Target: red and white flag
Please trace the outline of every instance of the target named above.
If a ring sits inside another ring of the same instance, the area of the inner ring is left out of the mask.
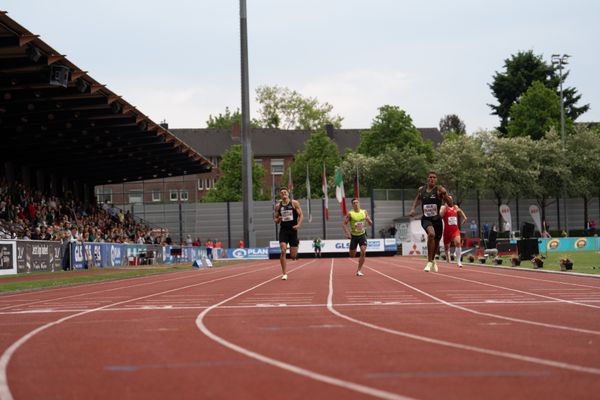
[[[328,220],[328,189],[326,176],[326,172],[325,165],[323,165],[322,184],[322,188],[324,199],[324,210],[325,220]]]
[[[358,165],[356,168],[355,191],[355,193],[354,198],[359,199],[360,199],[359,182],[359,178]]]
[[[343,176],[342,169],[338,167],[336,170],[335,178],[336,186],[336,198],[340,204],[341,209],[342,211],[342,215],[345,217],[347,213],[343,180]]]

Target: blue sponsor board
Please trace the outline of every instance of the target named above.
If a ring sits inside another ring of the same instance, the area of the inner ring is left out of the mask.
[[[226,249],[227,258],[240,259],[269,259],[269,248],[238,248],[236,249]]]
[[[539,240],[540,246],[540,251],[557,252],[588,250],[600,250],[600,238],[596,237],[584,237],[574,238],[568,237],[570,238],[557,238],[541,239]]]

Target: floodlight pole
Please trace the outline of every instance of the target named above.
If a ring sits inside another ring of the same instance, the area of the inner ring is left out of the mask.
[[[242,85],[241,97],[242,101],[241,114],[242,119],[241,124],[242,167],[243,216],[243,233],[244,241],[248,247],[255,247],[255,236],[253,219],[252,166],[252,156],[250,132],[249,128],[250,124],[249,89],[247,30],[247,17],[246,0],[240,0],[240,25],[241,57],[241,87]]]
[[[562,73],[563,65],[568,64],[568,59],[570,56],[566,54],[561,55],[557,54],[553,54],[551,59],[553,65],[558,65],[559,73],[560,101],[560,109],[561,139],[563,152],[565,148],[565,126],[564,109],[563,86],[563,80]],[[565,226],[564,229],[568,236],[569,229],[568,225],[567,204],[567,199],[566,186],[563,181],[563,210]]]

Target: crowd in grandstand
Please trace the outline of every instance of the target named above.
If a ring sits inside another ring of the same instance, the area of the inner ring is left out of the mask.
[[[39,191],[32,191],[19,182],[8,183],[5,178],[0,178],[0,237],[37,240],[126,243],[151,244],[163,243],[166,236],[135,220],[131,214],[109,205],[86,204],[73,198],[68,194],[63,198],[46,194]]]

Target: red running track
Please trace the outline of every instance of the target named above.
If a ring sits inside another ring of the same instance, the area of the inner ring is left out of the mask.
[[[531,399],[598,398],[600,388],[600,280],[596,278],[468,266],[462,269],[440,262],[440,273],[423,273],[421,258],[367,258],[363,277],[355,276],[356,263],[350,259],[301,260],[290,263],[289,281],[280,281],[278,260],[38,291],[0,296],[0,399],[162,399],[166,398],[255,399],[360,399],[365,398],[414,399]]]

